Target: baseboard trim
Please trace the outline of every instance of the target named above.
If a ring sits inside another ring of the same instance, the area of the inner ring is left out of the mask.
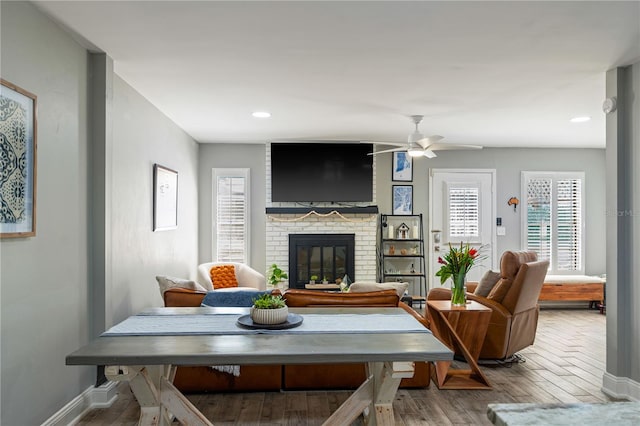
[[[603,376],[603,382],[602,391],[606,394],[617,399],[627,399],[633,401],[640,401],[640,383],[626,377],[617,377],[607,372],[605,372]]]
[[[111,406],[117,398],[117,382],[107,382],[98,387],[91,386],[67,404],[42,424],[42,426],[63,426],[76,424],[81,418],[85,414],[90,410],[94,408],[107,408]]]

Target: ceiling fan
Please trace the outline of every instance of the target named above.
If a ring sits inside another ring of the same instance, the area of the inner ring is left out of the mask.
[[[425,138],[419,130],[418,126],[423,119],[423,115],[412,115],[411,118],[415,126],[415,131],[409,135],[407,143],[379,142],[374,142],[374,144],[389,145],[396,145],[399,147],[373,152],[368,155],[375,155],[383,153],[405,151],[412,157],[419,157],[423,156],[429,158],[433,158],[437,156],[435,151],[444,150],[478,149],[482,149],[482,146],[476,145],[467,145],[438,143],[445,137],[438,135],[433,135]]]

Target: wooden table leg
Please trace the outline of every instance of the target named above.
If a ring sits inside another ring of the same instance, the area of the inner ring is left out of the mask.
[[[435,363],[434,379],[439,389],[491,389],[489,382],[477,363],[478,357],[490,318],[490,312],[459,311],[445,312],[435,309],[430,309],[431,329],[438,338],[453,351],[461,353],[469,366],[470,370],[450,369],[451,361],[439,361]],[[466,316],[465,323],[461,323],[461,314]],[[464,336],[460,336],[456,329],[460,329]],[[465,345],[465,340],[469,346]]]
[[[323,426],[340,426],[353,423],[362,413],[368,426],[383,425],[394,425],[393,402],[401,380],[406,377],[414,377],[414,363],[408,362],[385,363],[381,362],[369,362],[367,366],[367,380],[324,422]]]
[[[127,381],[141,408],[141,413],[138,425],[171,426],[174,415],[182,424],[201,426],[213,426],[183,394],[173,386],[171,382],[175,374],[175,367],[171,366],[106,366],[104,375],[111,381]]]

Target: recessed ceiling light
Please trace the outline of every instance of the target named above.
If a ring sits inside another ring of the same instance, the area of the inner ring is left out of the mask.
[[[271,117],[271,114],[269,112],[263,111],[257,111],[252,113],[252,116],[258,118],[267,118]]]
[[[587,116],[579,116],[570,119],[570,122],[575,123],[581,123],[586,122],[591,120],[591,117]]]

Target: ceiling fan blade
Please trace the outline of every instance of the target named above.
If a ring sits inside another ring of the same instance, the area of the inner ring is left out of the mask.
[[[436,153],[429,148],[424,150],[423,156],[431,159],[437,157]]]
[[[417,143],[424,148],[426,148],[438,142],[443,139],[444,139],[444,137],[439,135],[434,135],[418,140]]]
[[[479,145],[464,145],[454,144],[436,143],[428,146],[428,149],[435,151],[438,150],[465,150],[482,149],[483,147]]]
[[[406,151],[406,148],[400,147],[398,148],[394,148],[385,150],[377,151],[367,154],[368,155],[375,155],[383,153],[395,152],[402,151]]]
[[[394,146],[403,147],[407,146],[407,142],[400,142],[380,141],[360,141],[360,143],[364,143],[376,145],[383,145]]]

